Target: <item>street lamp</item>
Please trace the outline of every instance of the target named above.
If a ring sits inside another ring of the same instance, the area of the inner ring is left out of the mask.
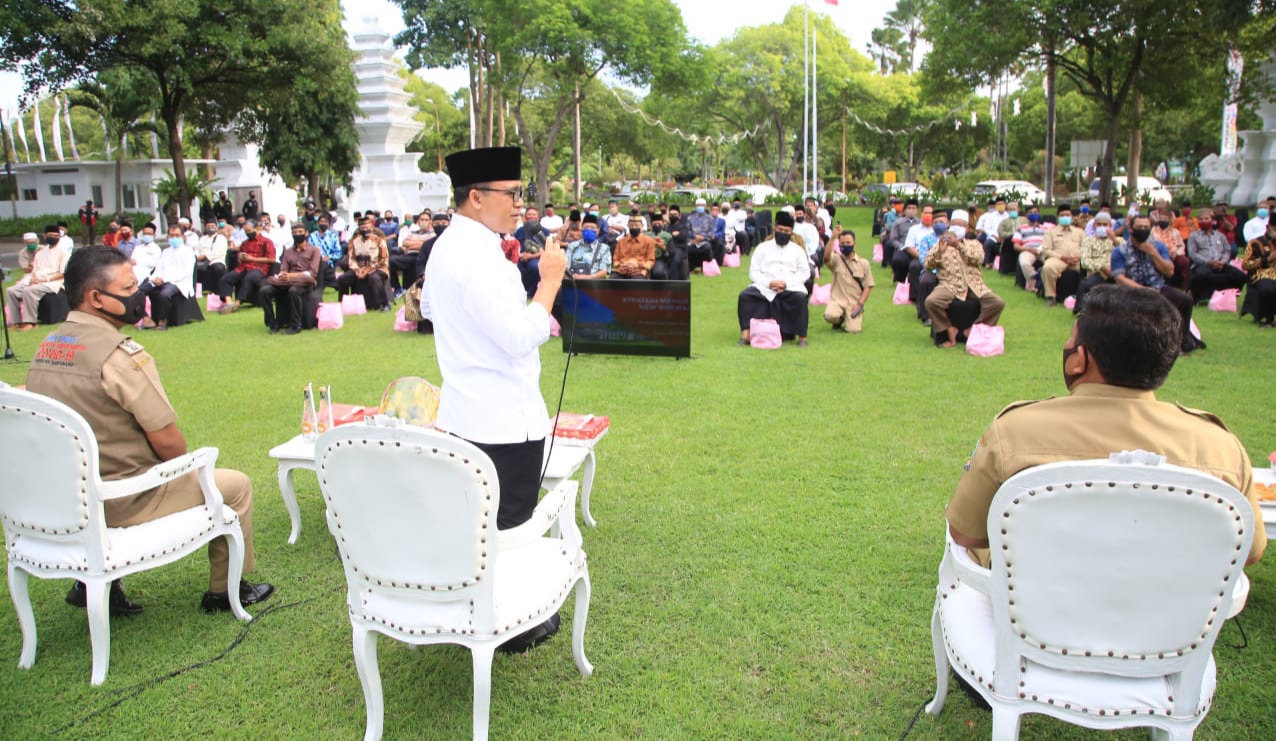
[[[436,141],[438,164],[438,171],[443,173],[444,167],[444,162],[441,150],[441,129],[438,106],[436,102],[432,99],[425,100],[434,106],[435,117],[436,121]]]

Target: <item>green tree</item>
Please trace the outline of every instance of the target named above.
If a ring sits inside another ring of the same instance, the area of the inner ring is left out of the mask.
[[[257,92],[275,92],[280,80],[294,80],[310,75],[314,69],[330,69],[333,52],[347,54],[343,35],[338,49],[334,45],[342,19],[336,0],[316,4],[310,0],[131,0],[22,0],[0,6],[0,44],[6,49],[0,67],[22,73],[28,97],[41,89],[57,90],[109,68],[125,67],[150,77],[156,90],[155,103],[167,135],[167,144],[181,198],[181,214],[190,217],[183,146],[184,119],[206,102],[215,101],[232,111]]]
[[[905,60],[907,67],[904,71],[910,71],[914,69],[916,64],[916,49],[918,41],[923,36],[924,24],[924,17],[931,0],[897,0],[896,7],[885,15],[884,22],[887,28],[898,31],[902,39],[906,39],[907,56]]]
[[[903,33],[897,28],[886,27],[873,29],[868,49],[870,56],[879,66],[880,74],[887,75],[897,71],[909,71],[900,69],[906,56],[911,56],[911,51],[904,41]]]
[[[153,107],[152,91],[146,85],[146,80],[121,68],[105,70],[95,79],[82,81],[70,94],[71,106],[96,112],[106,129],[105,141],[116,145],[112,152],[115,165],[114,205],[117,217],[123,215],[122,194],[122,162],[127,157],[125,141],[129,135],[152,132],[159,133],[160,129],[148,119]]]
[[[409,104],[418,110],[413,117],[427,125],[407,147],[407,151],[422,152],[418,165],[422,172],[435,172],[441,169],[440,159],[443,154],[468,147],[469,138],[468,117],[466,112],[455,105],[451,96],[440,86],[403,69],[400,74],[406,81],[406,90],[411,96]]]

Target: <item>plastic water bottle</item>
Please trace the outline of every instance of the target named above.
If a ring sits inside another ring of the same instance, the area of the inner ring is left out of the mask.
[[[316,416],[312,384],[308,384],[303,390],[303,406],[301,418],[301,429],[304,442],[314,442],[317,438],[318,434],[316,431]]]

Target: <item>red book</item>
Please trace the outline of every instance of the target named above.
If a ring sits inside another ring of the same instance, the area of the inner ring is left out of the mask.
[[[605,432],[609,425],[609,418],[605,416],[584,415],[569,413],[559,413],[555,419],[555,435],[564,438],[587,440],[597,438]]]

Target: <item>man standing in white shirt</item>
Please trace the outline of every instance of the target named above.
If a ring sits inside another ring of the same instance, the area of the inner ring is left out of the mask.
[[[539,258],[540,283],[529,305],[517,265],[508,260],[501,249],[502,234],[513,234],[519,226],[522,205],[521,150],[514,146],[460,151],[446,157],[457,206],[448,229],[433,242],[424,289],[423,306],[428,304],[434,327],[436,352],[443,382],[436,427],[473,443],[493,460],[500,487],[498,528],[513,528],[529,520],[538,501],[543,457],[550,426],[546,405],[541,393],[539,347],[550,337],[550,314],[566,270],[566,256],[554,237],[547,238]],[[502,652],[523,652],[557,633],[560,618],[556,615],[503,645]]]

